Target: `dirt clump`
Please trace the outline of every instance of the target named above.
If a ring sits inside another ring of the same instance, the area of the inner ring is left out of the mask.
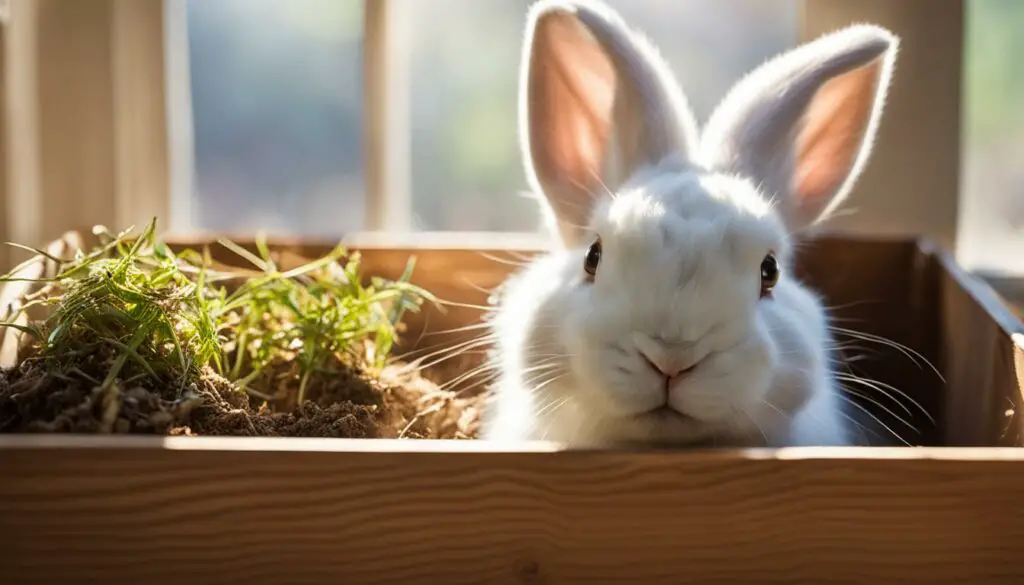
[[[103,383],[107,366],[96,361],[65,367],[58,371],[45,369],[40,361],[29,359],[14,368],[0,371],[0,433],[36,433],[122,434],[364,438],[473,438],[478,427],[480,392],[466,396],[444,390],[428,378],[399,365],[387,367],[377,381],[351,368],[340,368],[312,391],[300,405],[291,401],[255,397],[208,369],[190,379],[166,377],[155,382],[151,376]],[[274,373],[294,384],[287,371]],[[295,393],[284,390],[281,395],[292,397]]]

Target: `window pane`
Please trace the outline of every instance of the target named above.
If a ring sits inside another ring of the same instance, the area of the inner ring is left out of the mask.
[[[401,0],[401,6],[410,12],[412,99],[412,182],[415,224],[418,229],[533,231],[540,225],[534,202],[521,196],[526,187],[516,136],[516,90],[525,13],[532,0]],[[797,0],[613,0],[609,2],[633,25],[646,32],[663,53],[682,84],[701,124],[732,83],[770,56],[797,43]]]
[[[1021,57],[1024,53],[1024,3],[1017,0],[969,0],[966,5],[967,17],[965,68],[964,162],[958,249],[959,260],[971,268],[1005,270],[1024,273],[1024,165],[1021,160],[1024,149],[1024,78],[1021,74]]]
[[[362,2],[358,0],[197,0],[188,3],[188,19],[195,158],[195,199],[191,206],[191,227],[234,232],[264,229],[279,234],[334,236],[363,227],[361,47]]]

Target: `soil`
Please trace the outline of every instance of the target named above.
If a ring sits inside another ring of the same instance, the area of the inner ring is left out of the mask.
[[[272,437],[396,438],[470,439],[476,435],[483,393],[444,391],[435,380],[444,379],[444,372],[420,373],[400,364],[390,366],[375,380],[351,368],[339,367],[321,387],[308,389],[308,399],[297,405],[269,397],[256,398],[208,369],[187,379],[139,377],[102,384],[108,366],[98,361],[62,367],[57,371],[42,367],[42,361],[29,358],[13,369],[0,370],[0,433],[47,432],[126,434],[263,436]],[[274,374],[282,380],[282,388],[299,382],[287,365]],[[295,396],[295,392],[282,391],[282,396]]]

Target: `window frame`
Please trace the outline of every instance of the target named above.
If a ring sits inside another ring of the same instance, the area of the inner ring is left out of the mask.
[[[40,245],[71,229],[88,230],[95,222],[115,226],[141,223],[154,215],[165,219],[162,229],[181,234],[196,233],[185,228],[193,186],[191,113],[188,69],[185,0],[9,0],[11,16],[3,31],[4,133],[0,149],[7,173],[0,164],[1,238]],[[869,21],[895,29],[904,41],[872,161],[865,170],[850,203],[857,213],[838,218],[827,228],[834,233],[880,236],[922,235],[955,252],[960,179],[960,116],[964,23],[964,0],[800,0],[798,31],[800,42],[852,21]],[[447,242],[459,246],[472,242],[540,241],[541,235],[497,232],[482,234],[409,231],[411,211],[409,159],[408,62],[401,45],[408,24],[395,0],[364,0],[364,151],[367,210],[365,226],[375,240]],[[53,116],[96,116],[99,110],[111,123],[100,135],[70,136],[77,149],[57,140],[42,122]],[[105,39],[104,50],[78,53],[69,50],[67,19],[87,8],[110,16],[77,20],[73,26],[76,34]],[[78,88],[66,76],[72,69],[104,82]],[[75,160],[82,148],[92,152],[93,169]],[[62,66],[46,56],[53,51],[75,63]],[[907,164],[906,152],[932,164]],[[900,203],[893,222],[894,200]]]
[[[165,68],[163,0],[9,0],[9,18],[3,26],[3,103],[4,133],[0,140],[0,156],[6,163],[6,175],[0,190],[3,213],[0,235],[4,240],[39,247],[73,229],[87,233],[96,223],[112,227],[143,224],[153,216],[165,218],[170,201]],[[19,250],[5,250],[6,269],[27,256]]]

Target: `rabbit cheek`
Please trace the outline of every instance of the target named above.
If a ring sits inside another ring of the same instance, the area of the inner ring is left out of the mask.
[[[622,357],[617,350],[615,342],[620,336],[618,332],[622,330],[622,325],[617,321],[616,304],[612,302],[596,303],[593,298],[572,307],[566,307],[563,314],[562,341],[569,359],[576,387],[577,399],[586,407],[604,412],[613,411],[621,400],[609,391],[609,387],[614,385],[616,374],[614,366],[622,361]],[[578,307],[594,307],[582,310]]]
[[[574,376],[577,382],[574,389],[576,400],[580,407],[593,414],[612,414],[622,409],[627,397],[613,392],[614,385],[609,371],[610,349],[591,339],[580,339],[571,347]]]

